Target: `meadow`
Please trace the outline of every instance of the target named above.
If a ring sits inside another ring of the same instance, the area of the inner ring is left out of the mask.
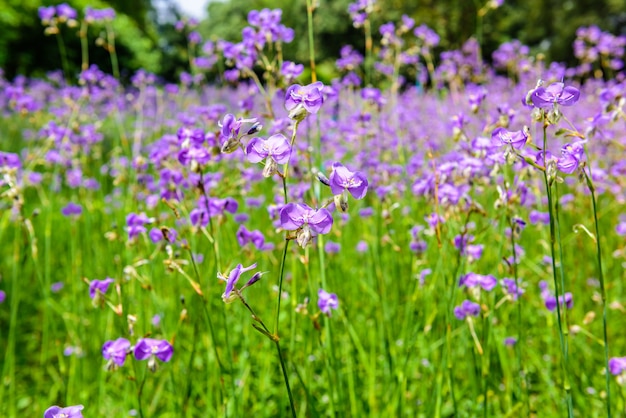
[[[280,11],[252,11],[240,44],[198,40],[191,22],[180,22],[192,44],[203,46],[178,84],[167,84],[143,70],[122,85],[112,47],[112,75],[84,62],[76,81],[61,70],[41,79],[0,79],[0,406],[2,416],[277,417],[401,417],[605,417],[625,415],[626,338],[623,334],[626,254],[626,126],[623,60],[625,40],[592,28],[580,28],[573,50],[581,65],[572,68],[538,59],[516,41],[501,45],[489,66],[480,57],[480,44],[470,39],[462,49],[434,55],[438,35],[408,18],[381,28],[381,44],[361,54],[347,45],[336,63],[340,77],[324,84],[301,65],[283,60],[280,45],[293,39],[294,31],[280,24]],[[81,19],[64,8],[39,10],[46,30]],[[106,26],[115,13],[90,9],[84,19]],[[354,3],[353,23],[367,28],[368,10]],[[207,84],[204,72],[219,68],[218,80]]]

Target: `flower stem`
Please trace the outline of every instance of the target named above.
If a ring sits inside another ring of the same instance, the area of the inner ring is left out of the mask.
[[[317,81],[316,71],[315,56],[314,40],[313,27],[313,13],[314,7],[313,0],[306,0],[307,8],[308,32],[309,52],[311,71],[311,77],[312,83]]]
[[[595,188],[592,181],[591,174],[591,168],[589,174],[583,169],[586,183],[591,195],[595,229],[596,254],[597,260],[598,276],[600,284],[601,295],[603,315],[602,317],[605,365],[606,370],[605,374],[606,394],[606,403],[607,417],[611,418],[610,376],[608,362],[609,364],[609,351],[607,329],[607,315],[606,292],[602,264],[602,256],[599,226],[597,212],[597,203],[595,193]]]
[[[563,330],[559,287],[557,275],[555,242],[556,240],[556,220],[554,210],[554,205],[552,191],[552,180],[548,178],[548,172],[546,164],[546,157],[547,131],[548,123],[544,119],[543,132],[543,163],[546,168],[543,172],[548,202],[550,233],[550,244],[553,279],[555,290],[557,318],[560,344],[562,353],[562,365],[564,376],[564,383],[563,387],[565,392],[568,413],[568,417],[572,418],[573,412],[571,390],[569,379],[567,363],[567,350],[565,340],[565,334],[569,331]]]

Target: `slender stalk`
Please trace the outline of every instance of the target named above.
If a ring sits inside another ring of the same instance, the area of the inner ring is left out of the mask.
[[[67,58],[67,52],[60,30],[56,34],[56,38],[61,58],[64,76],[65,80],[69,81],[69,75],[70,70]]]
[[[79,36],[81,40],[81,51],[82,59],[81,70],[84,71],[88,69],[89,63],[89,59],[88,36],[88,24],[84,19],[81,24],[81,28],[79,32]]]
[[[566,396],[567,409],[569,418],[573,417],[573,411],[571,395],[571,390],[568,372],[567,361],[567,349],[565,345],[565,334],[567,330],[563,331],[559,286],[559,282],[557,277],[556,256],[555,244],[556,238],[556,225],[552,192],[552,180],[548,176],[548,170],[546,164],[546,160],[547,130],[548,124],[544,114],[543,135],[543,163],[546,168],[543,172],[548,201],[550,232],[550,244],[553,279],[555,290],[557,318],[560,344],[562,353],[562,365],[564,376],[564,388]]]
[[[116,79],[120,80],[120,73],[118,59],[116,51],[115,42],[115,35],[111,23],[107,20],[105,27],[106,27],[107,41],[107,51],[109,52],[111,60],[113,74]]]
[[[526,373],[522,361],[521,345],[524,340],[524,329],[522,326],[522,317],[521,304],[519,292],[520,287],[519,276],[518,272],[515,235],[515,222],[509,217],[509,222],[511,229],[511,234],[510,239],[513,259],[512,270],[515,282],[517,297],[515,301],[517,306],[517,332],[518,338],[515,347],[518,370],[518,387],[519,391],[518,396],[520,399],[525,398],[527,414],[530,414],[530,408],[527,388]]]
[[[313,0],[306,0],[307,8],[308,32],[309,52],[311,71],[311,79],[313,83],[317,81],[316,71],[314,42],[313,23],[313,13],[314,7]]]
[[[591,195],[595,230],[596,253],[598,274],[600,285],[603,315],[602,314],[604,348],[605,368],[606,402],[607,417],[611,418],[610,372],[608,374],[609,352],[607,322],[606,288],[604,278],[602,264],[602,252],[600,240],[600,233],[597,212],[597,203],[595,193],[595,188],[592,181],[591,174],[591,168],[589,174],[583,169],[582,171],[585,177],[586,183]]]

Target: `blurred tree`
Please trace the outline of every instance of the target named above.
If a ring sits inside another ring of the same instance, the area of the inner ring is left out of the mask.
[[[49,71],[61,68],[61,58],[56,36],[44,36],[44,28],[38,16],[38,7],[53,5],[61,2],[29,0],[0,0],[5,5],[0,5],[0,23],[4,29],[0,32],[0,66],[4,71],[6,77],[11,78],[18,74],[33,76],[40,76]],[[121,68],[131,72],[141,68],[154,72],[160,72],[159,63],[160,53],[156,47],[157,33],[155,25],[148,15],[152,8],[149,0],[126,2],[118,0],[109,2],[100,0],[68,0],[68,4],[77,10],[81,19],[85,7],[90,6],[97,9],[115,6],[111,3],[119,3],[117,16],[113,23],[116,40],[116,49]],[[71,74],[76,75],[80,69],[81,57],[80,41],[78,35],[79,28],[69,28],[64,25],[60,25],[61,34],[66,45],[67,56]],[[95,39],[103,34],[103,27],[97,24],[90,27],[89,34],[89,61],[96,64],[105,71],[111,72],[110,56],[104,49],[95,45]],[[119,12],[124,6],[129,14]]]

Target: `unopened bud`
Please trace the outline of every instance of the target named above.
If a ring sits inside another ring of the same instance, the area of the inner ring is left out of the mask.
[[[334,198],[335,205],[338,210],[343,213],[346,213],[348,209],[348,194],[347,190],[345,190],[339,195],[335,195]]]
[[[305,119],[308,114],[308,112],[304,107],[303,103],[299,103],[295,108],[290,111],[288,116],[289,118],[297,121],[301,121]]]
[[[247,135],[252,135],[257,133],[261,131],[263,127],[259,122],[255,122],[252,127],[248,130]]]
[[[269,158],[267,158],[265,166],[262,172],[263,177],[268,178],[273,176],[277,171],[278,164],[273,159]]]
[[[296,236],[296,240],[298,244],[301,248],[303,248],[310,242],[312,238],[312,234],[308,225],[306,224],[297,232]]]

